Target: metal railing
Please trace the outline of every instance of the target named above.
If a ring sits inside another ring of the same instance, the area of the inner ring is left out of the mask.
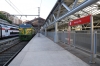
[[[78,33],[74,32],[71,32],[70,37],[71,40],[74,40],[71,42],[72,46],[77,47],[83,50],[90,52],[91,50],[91,35],[89,31],[83,33],[81,32],[76,32]],[[94,40],[95,46],[95,50],[94,50],[96,55],[100,55],[100,35],[99,31],[95,31],[97,32],[94,32]],[[68,44],[68,40],[66,40],[68,37],[68,32],[66,31],[59,31],[57,32],[58,36],[58,40],[60,40],[57,42],[61,42],[67,44]],[[47,32],[47,37],[49,37],[53,39],[54,41],[54,32]],[[44,32],[43,34],[45,34]]]

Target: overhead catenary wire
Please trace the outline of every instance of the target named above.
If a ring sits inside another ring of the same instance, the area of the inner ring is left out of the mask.
[[[19,14],[21,14],[11,3],[6,0],[5,0],[15,11]]]
[[[39,11],[39,15],[24,15],[15,5],[11,0],[5,0],[16,12],[20,15],[13,15],[16,16],[21,16],[20,19],[23,15],[24,16],[27,18],[27,16],[40,16],[40,10],[42,2],[42,0],[40,0]]]
[[[23,14],[15,5],[10,1],[12,0],[8,0],[18,11],[22,14]]]

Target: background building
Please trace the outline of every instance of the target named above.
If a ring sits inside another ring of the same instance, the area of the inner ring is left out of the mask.
[[[38,30],[42,27],[40,26],[43,26],[45,22],[45,19],[44,19],[40,17],[41,18],[36,18],[30,21],[28,21],[25,23],[32,24],[35,29]]]
[[[22,24],[22,20],[21,20],[17,17],[8,13],[4,11],[0,11],[0,12],[6,16],[10,21],[12,21],[13,24]]]

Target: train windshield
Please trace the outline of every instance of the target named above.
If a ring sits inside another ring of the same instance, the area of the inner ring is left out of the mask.
[[[29,24],[22,24],[18,26],[20,27],[18,28],[31,28],[33,26]]]

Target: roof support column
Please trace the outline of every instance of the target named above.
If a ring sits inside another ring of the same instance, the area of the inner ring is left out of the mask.
[[[57,34],[58,30],[58,23],[59,22],[55,22],[55,33],[54,42],[58,42],[58,32]],[[56,21],[56,20],[59,16],[61,7],[61,3],[60,2],[58,8],[59,6],[58,10],[56,19],[54,15],[53,16],[55,20]]]
[[[57,34],[58,30],[58,24],[59,23],[55,22],[55,29],[54,38],[54,42],[58,42],[58,32]]]
[[[96,48],[94,41],[94,30],[93,26],[94,28],[93,21],[93,16],[91,14],[91,52],[90,63],[95,63],[95,46]]]

